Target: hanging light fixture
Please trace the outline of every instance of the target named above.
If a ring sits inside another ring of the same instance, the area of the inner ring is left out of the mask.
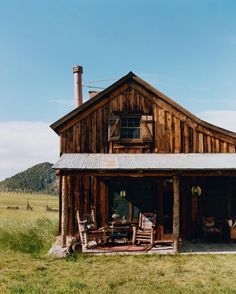
[[[124,190],[120,190],[120,197],[125,198],[126,196],[126,191]]]

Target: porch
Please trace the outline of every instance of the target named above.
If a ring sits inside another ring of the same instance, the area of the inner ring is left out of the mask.
[[[84,249],[82,253],[100,255],[98,254],[111,255],[115,254],[122,255],[127,255],[148,254],[157,254],[161,255],[166,254],[174,254],[173,244],[157,244],[152,247],[148,246],[149,245],[138,246],[130,244],[131,245],[127,245],[99,246],[94,248],[88,249]],[[190,254],[236,254],[236,243],[205,243],[201,242],[195,243],[188,241],[184,241],[182,245],[179,249],[178,253],[183,255]]]
[[[100,253],[119,251],[131,253],[177,252],[179,248],[179,240],[203,240],[209,244],[213,241],[217,241],[218,246],[222,242],[228,242],[232,239],[227,220],[234,220],[236,213],[236,177],[235,154],[94,154],[64,154],[61,159],[54,167],[58,170],[61,180],[60,230],[64,247],[66,236],[76,234],[78,230],[75,219],[75,211],[79,210],[81,215],[88,213],[91,206],[95,207],[96,219],[98,226],[106,226],[113,221],[114,215],[130,227],[138,225],[139,212],[151,212],[157,215],[157,224],[155,230],[155,246],[149,247],[127,244],[123,245],[92,248],[87,252]],[[215,223],[221,227],[221,233],[220,237],[210,234],[204,237],[202,221],[204,217],[213,217]],[[199,251],[200,247],[193,246],[189,251]],[[229,251],[234,251],[234,244],[232,244]],[[211,249],[203,246],[206,253]],[[183,245],[180,250],[185,250]]]

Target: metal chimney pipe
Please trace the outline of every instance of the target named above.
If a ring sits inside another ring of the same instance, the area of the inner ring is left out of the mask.
[[[83,102],[82,91],[82,79],[83,67],[81,66],[75,66],[73,67],[74,85],[74,93],[75,107],[76,107],[80,106]]]

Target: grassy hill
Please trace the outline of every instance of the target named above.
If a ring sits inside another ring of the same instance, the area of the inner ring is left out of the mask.
[[[17,192],[34,193],[57,194],[57,185],[55,172],[52,168],[52,164],[48,162],[44,162],[36,165],[28,169],[23,172],[19,173],[12,177],[6,179],[0,182],[0,191],[9,192]]]

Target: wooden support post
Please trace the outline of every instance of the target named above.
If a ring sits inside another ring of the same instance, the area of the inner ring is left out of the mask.
[[[61,218],[61,232],[62,246],[63,248],[66,247],[66,243],[67,227],[67,204],[66,181],[66,176],[62,176],[62,198],[61,196],[62,200],[61,207],[62,205]]]
[[[173,190],[174,194],[173,211],[173,247],[174,253],[177,253],[179,248],[179,230],[180,224],[179,226],[180,216],[180,200],[179,193],[180,189],[179,185],[179,177],[177,176],[173,176]]]

